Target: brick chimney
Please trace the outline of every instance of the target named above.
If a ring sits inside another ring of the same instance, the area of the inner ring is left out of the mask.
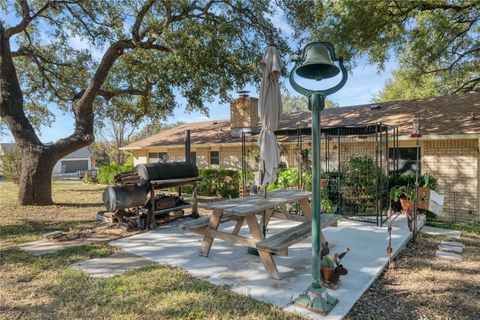
[[[260,130],[259,118],[258,113],[258,98],[250,97],[246,94],[242,93],[240,97],[235,99],[232,99],[230,103],[230,110],[231,132],[231,136],[240,136],[242,132],[253,133],[258,133]]]

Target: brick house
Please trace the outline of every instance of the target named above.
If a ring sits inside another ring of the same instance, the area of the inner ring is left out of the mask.
[[[391,102],[327,109],[322,112],[322,126],[368,125],[381,122],[399,128],[400,161],[407,163],[414,160],[416,153],[411,151],[415,148],[415,140],[410,137],[412,129],[412,119],[417,113],[421,120],[421,130],[423,137],[420,142],[421,173],[429,173],[438,178],[440,193],[446,196],[445,210],[449,219],[459,221],[480,220],[480,92],[458,95],[446,96],[434,98]],[[184,130],[191,130],[191,159],[200,167],[241,169],[242,149],[241,132],[259,132],[258,125],[257,98],[243,96],[230,101],[231,119],[184,124],[121,148],[133,154],[135,164],[165,160],[172,161],[184,161]],[[295,129],[299,127],[311,127],[311,117],[309,112],[298,112],[283,115],[279,129]],[[295,166],[295,142],[284,139],[281,143],[284,149],[282,160],[286,166]],[[248,148],[256,148],[254,140],[248,142]]]

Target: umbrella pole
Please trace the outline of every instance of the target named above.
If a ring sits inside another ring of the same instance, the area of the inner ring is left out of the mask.
[[[325,104],[325,96],[315,93],[309,97],[309,106],[312,111],[312,183],[312,239],[312,283],[308,289],[295,301],[295,304],[321,314],[325,315],[338,303],[337,299],[329,295],[326,290],[322,287],[320,270],[321,264],[320,252],[321,248],[321,227],[320,223],[321,217],[321,201],[320,178],[321,171],[320,144],[320,135],[321,131],[320,116]]]

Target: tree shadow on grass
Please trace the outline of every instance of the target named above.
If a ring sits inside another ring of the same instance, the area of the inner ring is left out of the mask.
[[[78,228],[91,226],[94,221],[92,220],[83,220],[61,221],[40,221],[23,219],[20,223],[4,225],[0,225],[0,234],[3,239],[20,238],[19,241],[22,238],[29,238],[38,236],[42,234],[58,230],[63,231],[68,231],[72,229],[78,229]]]
[[[69,203],[55,202],[54,205],[59,206],[69,207],[78,208],[84,208],[95,207],[104,206],[104,203],[102,202],[98,202],[80,203]]]
[[[103,192],[104,188],[99,188],[97,189],[70,189],[69,191],[76,193],[94,193]]]
[[[46,288],[54,305],[63,306],[60,310],[53,308],[55,315],[61,317],[63,313],[67,313],[72,317],[81,317],[86,314],[97,319],[114,315],[122,317],[132,317],[146,319],[205,319],[218,318],[237,319],[244,318],[267,319],[300,319],[298,317],[285,313],[271,305],[257,301],[247,296],[234,293],[228,286],[215,286],[204,280],[193,278],[185,270],[159,265],[152,265],[108,279],[95,279],[77,271],[67,270],[60,278],[59,282]]]

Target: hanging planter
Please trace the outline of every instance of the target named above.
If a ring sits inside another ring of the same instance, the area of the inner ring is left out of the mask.
[[[414,208],[415,194],[415,186],[409,185],[407,186],[393,187],[391,190],[391,199],[394,201],[400,201],[401,206],[403,215],[409,212],[413,212]],[[418,209],[428,209],[429,207],[430,189],[418,187]]]
[[[406,215],[410,207],[411,208],[412,211],[414,206],[414,202],[413,200],[409,200],[405,198],[401,198],[399,199],[401,204],[402,209],[402,213],[405,215]]]

